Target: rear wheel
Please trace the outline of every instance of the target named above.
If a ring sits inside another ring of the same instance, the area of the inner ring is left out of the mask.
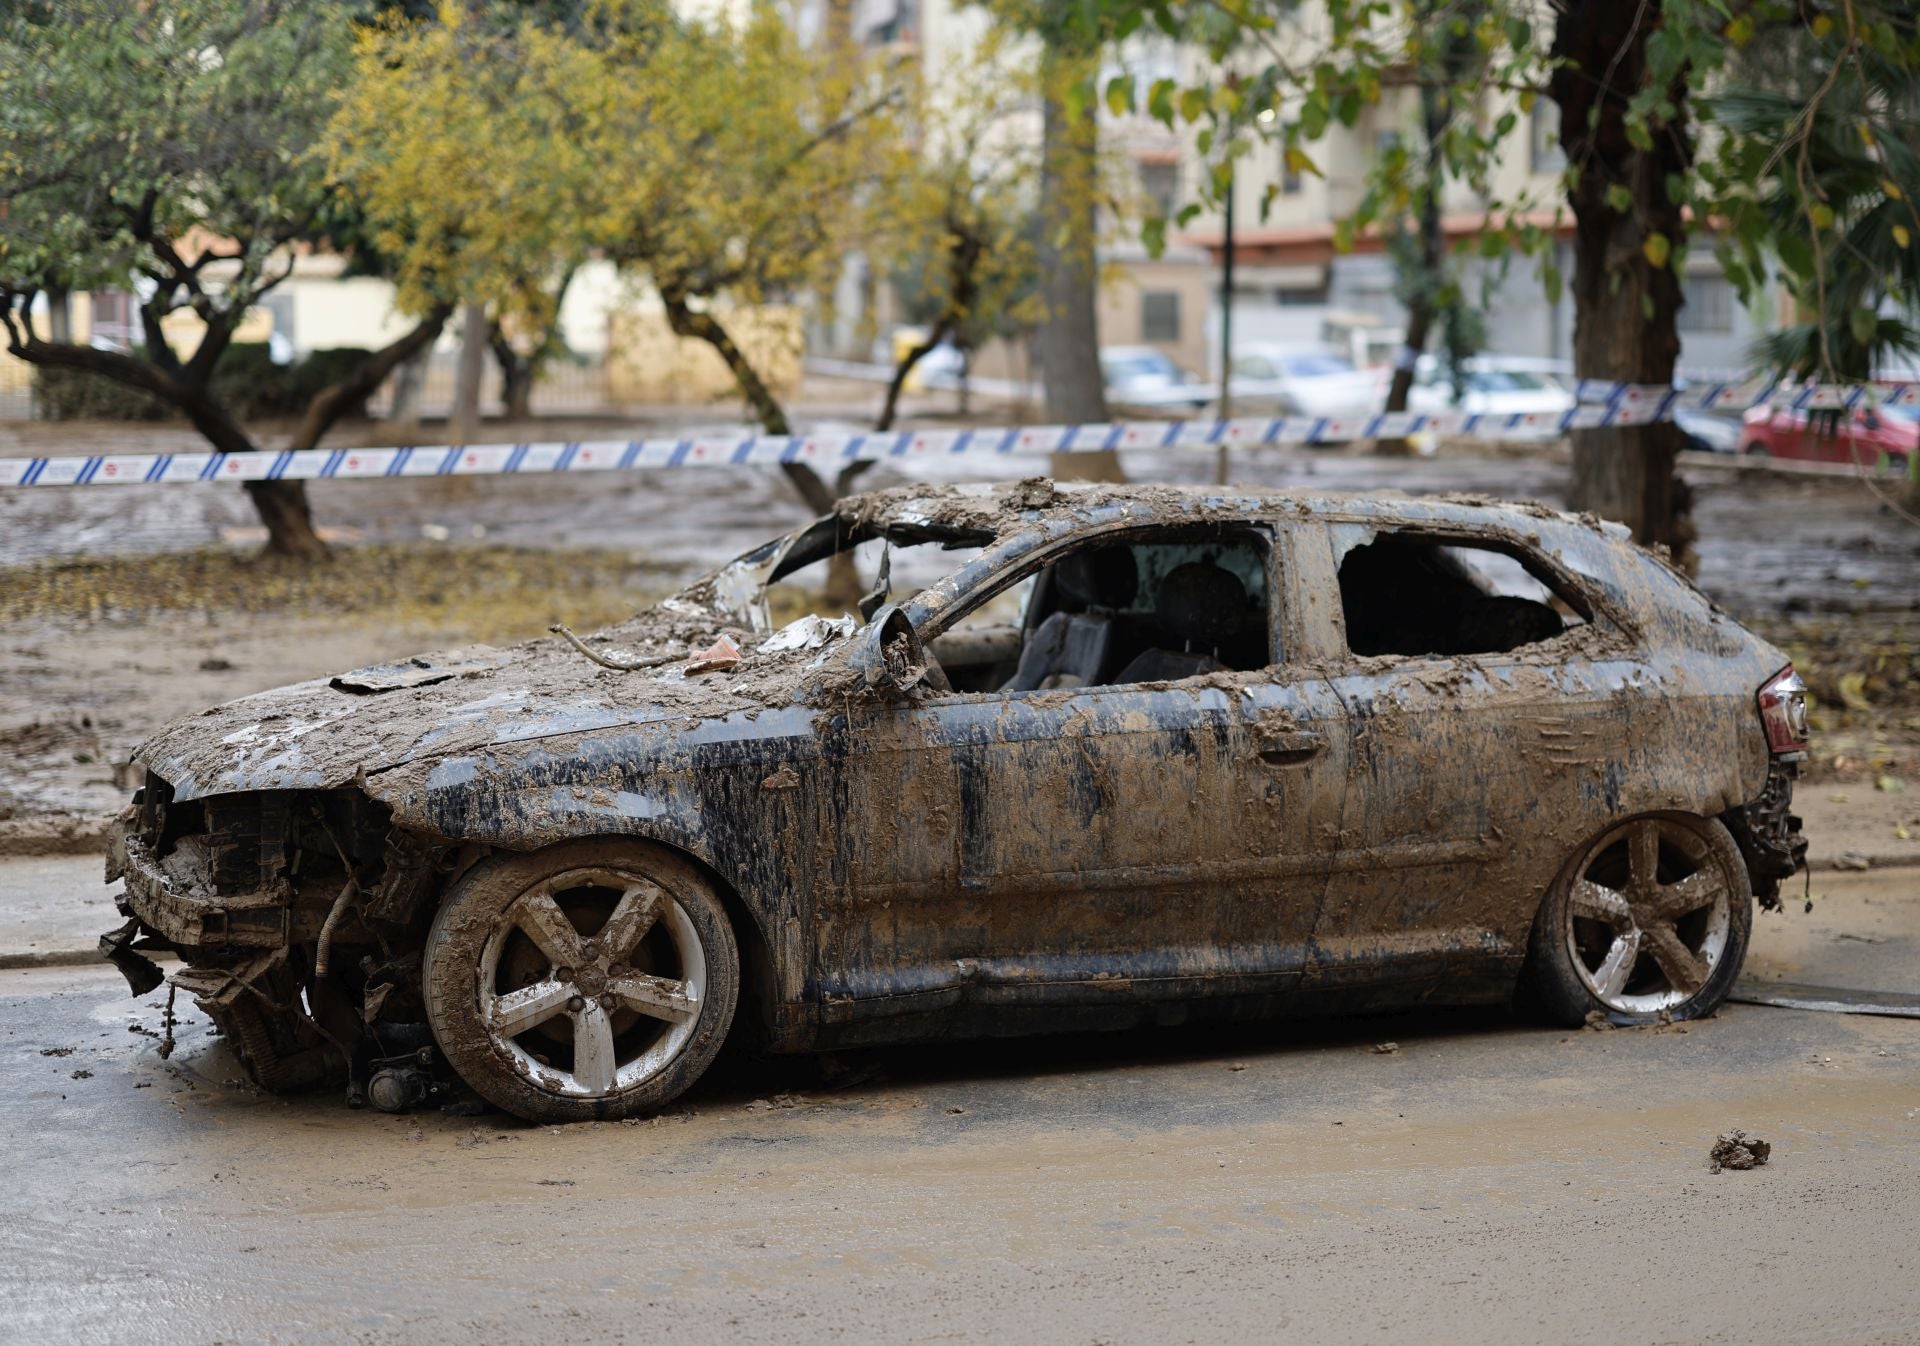
[[[1722,823],[1686,814],[1646,814],[1615,825],[1589,843],[1561,873],[1537,916],[1522,985],[1530,1000],[1552,1020],[1573,1025],[1597,1010],[1618,1022],[1638,1023],[1709,1015],[1725,998],[1744,961],[1751,930],[1751,884],[1739,848]]]
[[[698,870],[678,854],[642,843],[587,841],[487,862],[464,878],[439,912],[429,936],[422,970],[429,1019],[443,1054],[466,1082],[490,1102],[531,1121],[618,1119],[660,1108],[694,1082],[717,1055],[732,1019],[738,994],[739,964],[736,942],[718,897]]]

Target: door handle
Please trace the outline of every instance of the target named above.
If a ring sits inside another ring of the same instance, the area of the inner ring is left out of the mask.
[[[1320,756],[1326,750],[1326,740],[1322,734],[1307,732],[1284,732],[1260,735],[1256,756],[1263,765],[1281,767],[1302,765]]]

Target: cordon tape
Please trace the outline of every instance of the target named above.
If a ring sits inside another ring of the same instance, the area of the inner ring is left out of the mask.
[[[1762,380],[1703,383],[1681,388],[1584,380],[1575,389],[1576,405],[1566,411],[1504,414],[1398,412],[1340,417],[1274,417],[862,433],[423,446],[222,453],[138,454],[0,458],[0,487],[172,484],[187,482],[340,479],[571,473],[645,468],[762,465],[796,462],[824,465],[937,456],[1116,450],[1170,450],[1335,443],[1426,434],[1500,439],[1549,437],[1572,430],[1670,421],[1679,409],[1738,412],[1764,403],[1796,410],[1851,410],[1865,406],[1920,406],[1920,384],[1804,385]]]

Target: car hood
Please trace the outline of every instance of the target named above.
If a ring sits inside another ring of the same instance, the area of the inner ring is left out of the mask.
[[[1371,413],[1380,409],[1385,389],[1381,380],[1371,372],[1358,371],[1348,374],[1327,375],[1288,380],[1285,386],[1302,413],[1319,416],[1336,416]]]
[[[614,728],[704,720],[785,705],[847,645],[854,623],[805,618],[770,638],[709,615],[674,611],[670,604],[585,639],[590,648],[624,662],[669,656],[657,666],[630,671],[603,667],[557,636],[506,648],[476,646],[427,654],[257,693],[175,721],[136,750],[133,757],[166,780],[179,800],[244,790],[333,788],[404,765],[504,744]],[[737,660],[700,658],[724,637],[739,653]]]

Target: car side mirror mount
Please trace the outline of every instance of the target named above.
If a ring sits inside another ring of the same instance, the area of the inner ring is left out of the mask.
[[[878,610],[868,624],[852,661],[863,688],[888,690],[901,695],[908,693],[926,677],[927,667],[924,645],[905,613],[898,604],[888,604]]]

